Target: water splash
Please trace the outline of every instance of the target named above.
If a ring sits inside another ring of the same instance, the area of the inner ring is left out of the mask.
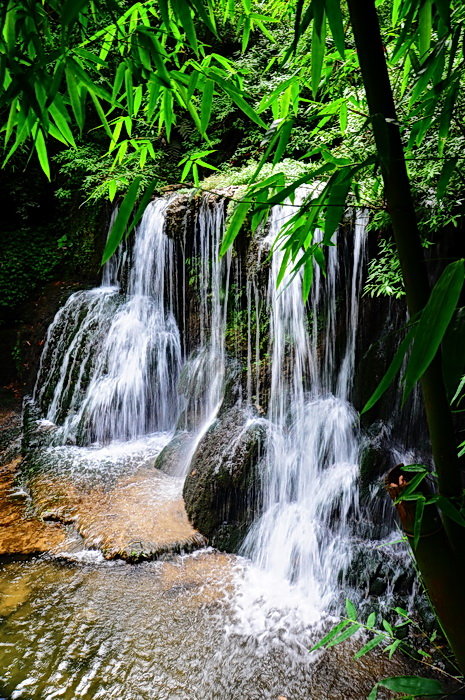
[[[330,608],[350,560],[351,519],[357,519],[358,490],[357,486],[359,439],[357,415],[348,401],[352,382],[366,219],[365,214],[358,214],[351,256],[347,246],[328,248],[326,277],[316,266],[309,310],[303,304],[301,276],[287,272],[279,289],[276,284],[284,253],[276,248],[272,255],[268,292],[268,303],[271,320],[271,385],[268,413],[270,427],[263,479],[263,515],[253,524],[241,551],[253,560],[260,570],[287,589],[287,601],[298,600],[301,611],[305,610],[309,622],[319,619],[323,611]],[[263,243],[271,248],[284,224],[296,210],[287,205],[273,208],[269,234]],[[345,314],[341,314],[338,296],[341,292],[341,262],[344,258],[348,266]],[[258,589],[248,580],[249,592],[244,598],[262,600],[264,595],[257,577]],[[305,196],[305,190],[298,193],[297,202]],[[342,352],[338,344],[340,337],[344,338]],[[307,311],[311,320],[309,328]]]

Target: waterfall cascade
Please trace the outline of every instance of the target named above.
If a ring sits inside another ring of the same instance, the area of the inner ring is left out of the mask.
[[[273,207],[266,234],[255,247],[255,269],[267,269],[267,290],[247,274],[242,302],[247,319],[246,370],[242,380],[242,411],[237,414],[244,423],[217,445],[218,462],[228,463],[229,456],[249,450],[249,435],[265,435],[264,455],[259,464],[260,510],[243,543],[241,552],[252,560],[258,571],[284,582],[298,598],[311,599],[314,618],[330,607],[351,559],[354,524],[358,517],[358,470],[360,438],[357,416],[350,402],[354,371],[357,326],[367,215],[358,211],[350,240],[340,231],[337,246],[328,247],[325,274],[316,264],[309,304],[302,301],[301,275],[288,272],[279,288],[276,283],[284,254],[274,245],[282,227],[307,193],[304,188],[298,192],[295,204]],[[99,444],[126,441],[161,432],[172,434],[176,427],[191,432],[190,448],[184,453],[184,472],[216,418],[223,400],[227,368],[225,347],[231,285],[240,286],[240,260],[232,264],[231,254],[220,260],[218,254],[224,226],[225,199],[205,197],[196,205],[193,230],[188,232],[195,272],[188,284],[185,279],[186,255],[178,234],[171,239],[165,232],[167,210],[177,199],[176,195],[156,200],[147,207],[132,247],[126,246],[105,266],[101,288],[75,293],[57,315],[48,333],[34,396],[48,420],[61,426],[54,435],[54,444]],[[263,350],[260,316],[269,320],[268,378],[260,373]],[[188,356],[178,327],[195,327],[195,345]],[[261,394],[266,394],[266,414],[255,414]]]
[[[301,596],[308,610],[309,598],[313,603],[311,614],[318,615],[330,606],[351,557],[350,539],[353,532],[350,521],[357,518],[359,437],[357,415],[349,401],[354,366],[355,344],[365,235],[366,215],[358,213],[352,250],[341,251],[344,241],[328,250],[326,276],[315,264],[313,288],[310,297],[310,314],[302,300],[301,275],[286,274],[279,289],[276,284],[284,253],[278,249],[273,251],[268,287],[268,310],[271,320],[270,336],[271,380],[268,414],[270,425],[263,476],[263,513],[253,525],[243,545],[242,552],[276,580],[287,581],[296,596]],[[288,205],[273,208],[269,233],[262,245],[272,247],[283,225],[295,211]],[[344,257],[347,263],[346,278],[346,308],[343,318],[338,304],[342,286],[341,262]],[[305,190],[297,194],[303,199]]]
[[[126,440],[157,431],[173,430],[179,411],[179,401],[176,391],[177,380],[182,360],[180,334],[173,314],[176,280],[172,241],[163,233],[164,213],[170,200],[160,199],[151,203],[145,211],[135,242],[129,274],[127,295],[122,295],[120,287],[123,265],[121,259],[110,261],[104,272],[101,288],[75,293],[59,312],[49,329],[33,398],[46,410],[46,418],[55,423],[64,423],[59,439],[63,442],[76,441],[81,444],[102,443],[117,439]],[[105,286],[110,282],[119,284],[114,287]]]

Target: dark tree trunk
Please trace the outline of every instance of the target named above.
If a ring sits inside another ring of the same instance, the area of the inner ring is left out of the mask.
[[[402,271],[409,313],[413,317],[424,308],[430,293],[424,258],[406,166],[404,153],[374,0],[347,0],[374,135],[381,166],[386,201],[390,216]],[[447,570],[455,571],[455,580],[459,581],[464,570],[465,530],[446,517],[442,536],[446,539],[447,546],[440,557],[441,547],[433,537],[422,537],[422,545],[414,552],[425,585],[434,604],[438,606],[438,599],[432,588],[432,577],[436,577],[435,590],[443,589],[444,599],[450,598],[450,609],[457,612],[451,615],[446,614],[447,603],[436,608],[446,635],[461,667],[465,673],[465,608],[456,600],[451,599],[462,595],[444,569],[447,561],[451,560]],[[438,486],[441,494],[458,502],[463,494],[452,417],[443,380],[440,354],[438,354],[420,380],[433,456],[438,476]],[[460,615],[460,622],[455,618],[455,614]]]

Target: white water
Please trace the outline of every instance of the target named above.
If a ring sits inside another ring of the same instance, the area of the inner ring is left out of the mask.
[[[279,248],[273,251],[265,307],[260,310],[270,316],[271,385],[267,418],[269,429],[262,478],[262,514],[252,526],[241,551],[252,560],[251,577],[238,597],[250,620],[257,599],[267,598],[266,608],[292,606],[307,621],[316,621],[330,608],[350,560],[352,531],[350,520],[357,519],[359,434],[356,415],[349,401],[352,381],[366,218],[360,213],[356,221],[354,241],[347,244],[344,267],[339,247],[328,248],[326,277],[316,265],[309,307],[303,305],[300,275],[287,275],[277,290],[277,279],[283,255]],[[197,214],[194,253],[200,265],[197,276],[199,349],[184,361],[180,337],[174,315],[177,287],[174,244],[164,233],[165,212],[172,199],[159,199],[148,206],[136,236],[131,257],[126,248],[105,268],[102,287],[73,295],[57,316],[49,331],[35,393],[37,403],[48,406],[46,419],[62,425],[54,439],[56,444],[111,444],[123,454],[125,445],[153,433],[172,432],[183,409],[195,436],[185,462],[186,471],[196,448],[216,416],[223,398],[226,366],[225,338],[231,258],[220,259],[218,254],[224,225],[224,202],[203,200]],[[295,207],[274,207],[269,232],[258,252],[260,266]],[[247,391],[250,400],[253,383],[259,398],[260,322],[256,322],[255,339],[249,337],[248,356],[250,368]],[[259,288],[248,281],[248,310],[260,308]],[[129,268],[126,294],[120,288],[125,265]],[[279,592],[277,600],[269,591]]]
[[[130,440],[149,433],[173,430],[179,413],[179,398],[175,389],[182,360],[180,335],[173,313],[176,284],[176,273],[172,241],[163,233],[164,215],[170,199],[159,199],[148,205],[137,233],[129,275],[127,295],[123,295],[118,287],[105,286],[73,295],[59,312],[49,330],[35,391],[35,400],[42,406],[49,391],[50,396],[46,417],[50,421],[63,424],[60,434],[60,442],[105,443],[115,439]],[[124,261],[121,254],[107,265],[103,277],[103,284],[120,282]]]
[[[301,621],[315,622],[331,607],[351,557],[352,520],[357,520],[359,434],[356,414],[348,400],[352,383],[366,216],[358,215],[346,291],[347,310],[344,319],[338,309],[337,293],[341,294],[341,254],[335,246],[328,249],[326,278],[315,265],[313,288],[310,295],[311,326],[307,321],[307,311],[302,300],[301,277],[287,274],[278,290],[277,279],[283,256],[279,248],[273,251],[268,291],[268,305],[271,318],[271,388],[268,412],[270,429],[263,475],[263,513],[252,527],[241,551],[257,565],[242,587],[242,616],[247,628],[256,626],[255,632],[270,628],[270,611],[274,608],[296,608]],[[263,243],[271,248],[283,225],[296,210],[288,206],[273,208],[269,235]],[[255,610],[253,621],[246,610]],[[342,352],[336,342],[342,336]],[[266,591],[275,591],[271,598]]]

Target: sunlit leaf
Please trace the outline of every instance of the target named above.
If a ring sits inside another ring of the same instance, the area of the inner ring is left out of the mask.
[[[141,178],[140,176],[135,178],[129,187],[127,192],[119,208],[118,213],[114,221],[108,236],[102,259],[102,265],[113,255],[124,236],[128,227],[130,217],[133,211],[134,206],[137,199]]]

